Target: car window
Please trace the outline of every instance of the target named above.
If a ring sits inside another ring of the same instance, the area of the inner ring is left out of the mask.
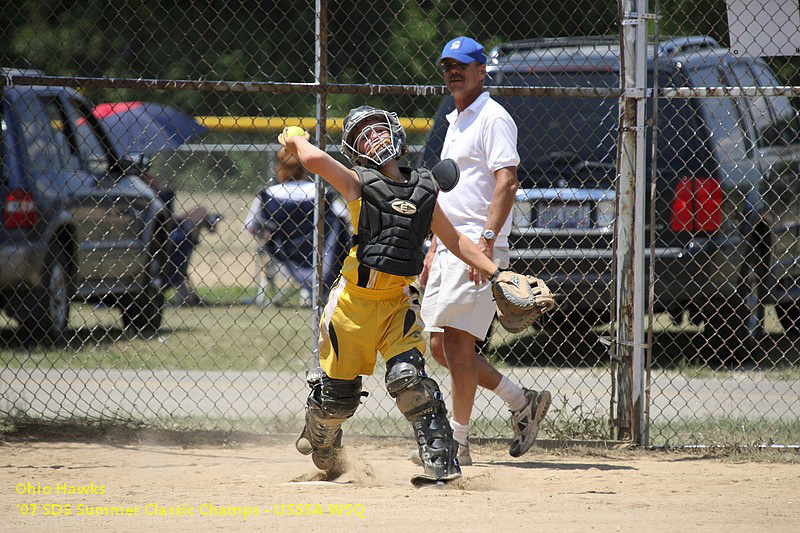
[[[6,138],[8,130],[7,123],[5,117],[5,110],[4,106],[0,105],[0,187],[6,186],[10,170],[8,167],[9,163],[9,158],[7,154],[7,140]]]
[[[720,155],[736,160],[744,159],[747,149],[743,132],[739,125],[739,120],[733,99],[726,97],[711,97],[707,98],[699,98],[699,107]],[[701,66],[688,74],[693,87],[716,87],[723,86],[718,73],[714,67]]]
[[[447,95],[443,97],[434,117],[432,127],[426,138],[424,148],[421,153],[417,165],[429,168],[438,163],[448,126],[446,115],[456,108],[454,102],[452,95]]]
[[[800,118],[797,111],[792,105],[790,99],[785,96],[767,97],[774,114],[774,121],[770,126],[769,137],[770,145],[786,145],[800,142]],[[784,85],[776,77],[765,63],[758,61],[753,64],[755,76],[760,86],[770,87]]]
[[[71,130],[75,127],[70,123],[70,119],[65,111],[61,102],[57,96],[49,96],[41,98],[47,115],[49,125],[58,149],[61,168],[71,170],[84,170],[83,166],[79,157],[77,148],[71,134]]]
[[[603,98],[535,97],[511,96],[497,99],[512,115],[516,121],[519,129],[518,145],[523,166],[535,173],[537,167],[542,168],[551,162],[554,154],[566,155],[569,151],[584,161],[613,164],[616,160],[615,151],[617,135],[618,108],[617,99]],[[614,72],[582,72],[538,73],[527,74],[516,73],[508,75],[504,82],[510,85],[527,85],[565,87],[608,87],[618,83],[618,77]]]
[[[761,147],[766,145],[770,145],[774,142],[770,135],[770,126],[773,120],[767,98],[762,96],[756,96],[754,97],[742,97],[741,101],[745,103],[745,108],[743,112],[748,113],[755,128],[755,136],[757,145]],[[748,64],[743,62],[736,62],[731,68],[733,75],[735,75],[735,79],[731,79],[733,86],[744,87],[749,87],[758,86],[758,82],[750,69]]]
[[[68,150],[67,142],[62,130],[62,121],[56,111],[56,124],[48,124],[48,115],[45,109],[43,100],[35,98],[20,101],[17,111],[19,118],[26,153],[31,171],[38,174],[47,173],[52,170],[62,168]]]
[[[707,171],[705,166],[714,159],[708,152],[708,147],[704,141],[706,129],[698,118],[695,110],[688,100],[674,98],[658,99],[658,117],[657,146],[658,168],[663,175],[688,176],[701,174]],[[677,72],[669,73],[662,71],[658,86],[665,87],[683,85],[683,79]],[[646,117],[651,115],[652,99],[647,99]],[[648,136],[648,145],[653,141]]]
[[[108,155],[93,126],[93,121],[86,118],[90,112],[82,103],[74,99],[70,99],[70,122],[75,125],[76,144],[83,168],[88,171],[95,174],[102,174],[108,171],[109,167],[109,162]]]

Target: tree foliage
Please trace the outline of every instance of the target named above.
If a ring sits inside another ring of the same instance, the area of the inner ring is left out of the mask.
[[[163,79],[314,82],[316,34],[313,0],[209,0],[202,2],[182,2],[162,0],[7,0],[0,8],[0,52],[2,65],[37,68],[51,75]],[[489,47],[508,40],[549,36],[608,35],[617,33],[617,2],[476,0],[388,0],[378,3],[368,0],[328,0],[328,82],[335,83],[391,84],[442,84],[435,63],[443,44],[457,34],[470,34]],[[116,90],[89,95],[97,100],[146,99],[171,103],[196,114],[263,115],[314,114],[314,95],[180,91],[151,92]],[[661,34],[708,34],[722,43],[728,42],[724,0],[662,0]],[[429,98],[403,96],[373,102],[400,110],[405,115],[429,116],[437,102]],[[337,116],[352,105],[363,103],[364,96],[332,95],[328,98],[329,112]],[[787,60],[780,64],[785,77],[797,81],[797,64]]]

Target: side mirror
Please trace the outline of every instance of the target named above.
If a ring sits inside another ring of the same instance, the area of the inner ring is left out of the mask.
[[[120,170],[125,174],[141,175],[147,172],[147,171],[151,165],[151,161],[149,157],[143,153],[134,152],[136,153],[125,154],[119,158],[118,163]]]

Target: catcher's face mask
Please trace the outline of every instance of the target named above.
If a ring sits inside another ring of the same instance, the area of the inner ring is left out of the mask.
[[[406,134],[396,114],[367,106],[362,106],[351,111],[345,119],[342,140],[342,151],[354,165],[379,168],[392,159],[399,159],[406,151]]]

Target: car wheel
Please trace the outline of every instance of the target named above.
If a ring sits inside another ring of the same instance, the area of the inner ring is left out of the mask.
[[[775,307],[780,323],[787,335],[800,335],[800,302],[793,302],[791,303],[779,303]]]
[[[475,346],[476,354],[485,358],[490,357],[493,350],[491,346],[491,340],[498,327],[500,327],[498,318],[495,316],[491,323],[485,339],[476,339]]]
[[[162,325],[165,302],[164,285],[162,277],[163,271],[163,254],[156,252],[151,259],[146,272],[146,280],[142,286],[142,290],[135,294],[128,294],[120,298],[119,304],[124,328],[131,329],[138,334],[150,335],[157,332]]]
[[[763,323],[765,309],[763,303],[763,285],[759,282],[758,269],[746,265],[740,275],[735,294],[725,301],[716,301],[705,310],[705,324],[702,337],[703,344],[701,348],[705,361],[709,366],[735,368],[746,362],[756,362],[755,357],[757,347],[764,335]]]
[[[33,340],[54,343],[65,340],[69,322],[69,315],[71,306],[69,269],[70,263],[66,250],[59,249],[48,253],[45,262],[45,268],[42,278],[43,283],[41,287],[30,292],[20,303],[15,313],[19,320],[23,333]]]
[[[596,326],[610,322],[609,313],[608,309],[595,309],[573,309],[566,313],[560,311],[556,311],[543,317],[539,323],[539,327],[549,330],[560,330],[566,333],[570,333],[576,331],[583,333],[589,332]]]

